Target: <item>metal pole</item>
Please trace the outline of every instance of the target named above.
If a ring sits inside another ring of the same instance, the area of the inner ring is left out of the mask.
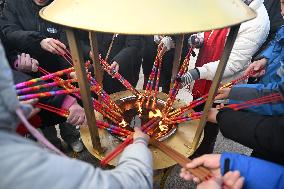
[[[78,80],[80,91],[87,120],[88,126],[90,133],[93,146],[94,149],[98,151],[98,153],[102,153],[103,152],[101,146],[98,130],[98,129],[96,125],[96,120],[93,107],[92,100],[89,83],[87,79],[86,71],[83,56],[81,51],[80,50],[82,49],[78,40],[75,36],[73,29],[67,27],[66,31],[67,37],[70,47],[72,57],[74,64],[75,69]]]
[[[99,58],[98,43],[96,35],[96,33],[92,31],[89,31],[89,38],[90,42],[91,50],[93,56],[91,57],[93,62],[94,72],[95,70],[95,75],[96,79],[101,86],[103,86],[103,77],[104,71],[101,66],[99,62]]]
[[[180,64],[182,52],[183,47],[184,35],[178,35],[176,40],[175,49],[174,59],[173,63],[172,74],[172,79],[171,77],[172,81],[176,76],[176,74],[177,74],[180,67]]]
[[[221,58],[211,86],[208,97],[203,112],[203,114],[199,123],[193,142],[192,146],[194,151],[196,150],[203,131],[207,121],[208,115],[214,101],[214,98],[220,83],[228,60],[232,49],[236,38],[237,36],[240,25],[235,26],[231,27],[230,32],[228,36],[226,44],[224,48],[224,51]]]

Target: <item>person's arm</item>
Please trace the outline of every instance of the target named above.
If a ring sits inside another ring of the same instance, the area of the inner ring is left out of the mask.
[[[51,153],[23,139],[20,143],[12,148],[13,144],[7,145],[7,149],[14,149],[12,150],[5,150],[5,153],[1,153],[1,156],[4,160],[1,165],[1,171],[8,173],[0,186],[4,185],[8,188],[17,188],[19,182],[22,189],[35,188],[47,189],[54,188],[83,189],[92,189],[96,188],[103,189],[151,189],[153,184],[153,179],[152,156],[150,151],[147,146],[147,142],[140,137],[125,149],[121,156],[117,166],[113,169],[109,170],[103,170],[87,163],[78,160],[60,156]],[[17,170],[12,172],[7,170],[11,170],[11,166],[15,165],[17,161]],[[12,159],[7,157],[14,157]]]
[[[44,52],[44,51],[41,47],[40,43],[43,39],[47,38],[39,32],[35,31],[25,31],[21,26],[17,18],[17,14],[15,11],[16,7],[15,5],[15,1],[7,1],[7,3],[3,11],[3,19],[1,22],[1,28],[8,43],[12,47],[16,49],[20,52],[25,52],[33,54],[40,54]]]
[[[245,179],[244,185],[243,188],[246,189],[255,189],[255,188],[259,189],[276,188],[274,189],[279,188],[279,189],[284,187],[284,167],[270,162],[250,157],[234,153],[223,153],[221,157],[221,171],[224,175],[225,164],[225,160],[229,158],[230,164],[230,170],[232,171],[236,170],[240,171],[240,173]]]
[[[264,84],[243,84],[235,85],[231,90],[228,97],[229,101],[229,104],[238,104],[247,101],[278,93],[280,92],[279,87],[283,85],[284,85],[282,82],[278,83],[277,82],[273,82],[266,85]],[[279,115],[284,113],[283,105],[284,105],[282,101],[277,101],[273,103],[268,103],[260,105],[247,108],[248,111],[255,112],[264,115]]]
[[[228,61],[224,72],[223,79],[229,78],[238,73],[242,71],[247,67],[249,63],[251,58],[265,40],[268,34],[269,30],[269,21],[268,24],[256,23],[256,21],[252,21],[241,25],[240,29],[235,42]],[[214,61],[216,62],[211,62],[204,65],[198,68],[200,72],[200,79],[213,80],[219,63],[219,61]]]
[[[227,108],[221,109],[217,115],[217,122],[221,132],[225,137],[235,141],[243,145],[253,149],[260,152],[264,152],[265,154],[269,154],[279,156],[284,156],[284,150],[283,146],[284,144],[284,140],[283,136],[284,130],[283,124],[284,120],[284,116],[266,116],[260,115],[253,113],[247,112],[237,111]]]

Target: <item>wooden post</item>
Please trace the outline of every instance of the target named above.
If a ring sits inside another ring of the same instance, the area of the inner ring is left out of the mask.
[[[178,35],[176,40],[175,49],[174,59],[173,63],[172,74],[172,79],[171,77],[172,81],[176,76],[178,72],[179,71],[181,58],[182,52],[183,47],[184,35]]]
[[[230,31],[226,44],[224,48],[224,51],[221,58],[211,86],[209,93],[208,98],[205,105],[201,119],[194,138],[192,146],[194,151],[196,150],[202,133],[204,129],[206,122],[207,122],[208,114],[211,108],[214,101],[215,95],[219,86],[221,80],[228,60],[232,49],[236,38],[237,36],[240,25],[235,26],[231,27]]]
[[[70,47],[72,57],[74,64],[75,69],[77,78],[78,78],[78,82],[85,112],[90,133],[93,146],[93,148],[99,153],[103,153],[102,149],[99,136],[98,129],[96,125],[96,121],[92,100],[89,83],[87,79],[87,77],[84,60],[82,55],[80,43],[76,37],[74,32],[72,28],[67,28],[66,31],[67,37]]]
[[[93,55],[91,58],[92,58],[94,70],[95,71],[95,75],[96,79],[101,86],[103,87],[103,77],[104,71],[101,66],[99,60],[98,44],[97,39],[95,32],[91,31],[89,31],[89,37],[91,49],[91,51]]]

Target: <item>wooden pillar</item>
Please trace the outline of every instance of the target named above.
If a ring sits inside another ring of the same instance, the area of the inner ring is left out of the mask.
[[[98,153],[102,153],[102,149],[99,136],[98,129],[96,125],[96,120],[92,100],[89,83],[87,79],[86,68],[85,70],[85,65],[80,44],[78,37],[76,38],[74,30],[70,28],[67,28],[66,31],[67,37],[70,47],[72,57],[77,77],[84,108],[90,133],[93,146],[93,147]]]
[[[97,40],[96,33],[92,31],[89,31],[89,38],[90,42],[91,50],[93,56],[91,57],[93,62],[94,72],[95,70],[95,75],[96,79],[101,86],[103,86],[103,77],[104,71],[101,66],[99,60],[98,41],[97,43]]]
[[[236,38],[237,36],[240,25],[235,26],[231,27],[230,31],[226,44],[224,48],[224,51],[221,58],[211,86],[209,93],[208,98],[205,105],[201,119],[194,138],[192,146],[194,151],[197,149],[198,143],[207,121],[208,115],[214,101],[215,95],[219,87],[220,82],[222,79],[223,74],[228,60],[232,49]]]
[[[182,52],[183,47],[184,35],[178,35],[175,43],[175,51],[173,64],[172,73],[172,79],[171,77],[172,81],[176,76],[178,72],[179,71],[181,58]]]

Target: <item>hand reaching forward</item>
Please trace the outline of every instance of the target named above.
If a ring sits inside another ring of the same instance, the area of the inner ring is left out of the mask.
[[[63,43],[58,40],[51,38],[47,38],[43,39],[40,43],[40,44],[42,48],[43,49],[51,53],[59,55],[64,55],[65,53],[66,47]]]

